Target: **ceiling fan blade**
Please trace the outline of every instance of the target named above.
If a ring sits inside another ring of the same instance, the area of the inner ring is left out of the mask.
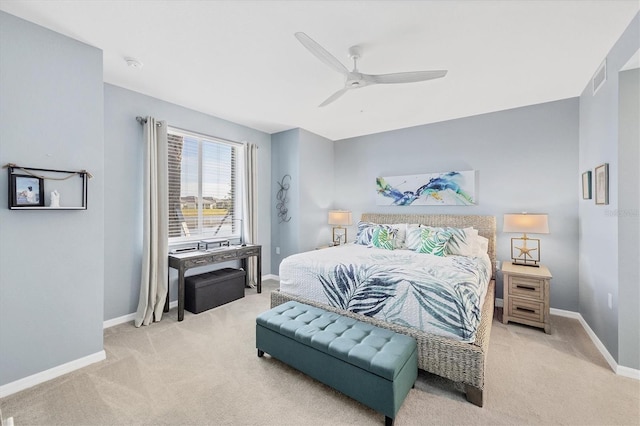
[[[319,105],[319,107],[323,107],[333,102],[343,95],[348,90],[347,88],[343,88],[333,94],[323,102]]]
[[[335,70],[347,76],[349,72],[347,69],[342,63],[326,50],[303,32],[296,32],[295,36],[310,52],[324,63]]]
[[[362,78],[369,83],[378,84],[387,84],[406,83],[417,82],[440,78],[444,77],[447,73],[447,70],[434,70],[432,71],[422,71],[408,72],[374,75],[362,74]]]

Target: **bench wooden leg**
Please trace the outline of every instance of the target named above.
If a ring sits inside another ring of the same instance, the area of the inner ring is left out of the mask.
[[[264,351],[263,351],[259,349],[257,349],[257,353],[258,357],[262,357],[264,355]]]
[[[385,426],[393,426],[394,419],[387,416],[385,416]]]
[[[466,399],[473,404],[479,407],[483,407],[483,390],[470,385],[465,385]]]

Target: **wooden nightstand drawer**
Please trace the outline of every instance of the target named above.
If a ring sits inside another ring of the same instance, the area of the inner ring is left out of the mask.
[[[516,322],[532,326],[544,328],[546,333],[550,333],[550,281],[552,276],[547,267],[543,265],[534,267],[515,265],[510,262],[503,262],[502,271],[504,277],[503,296],[504,307],[503,312],[503,323],[506,324],[510,321]]]
[[[543,300],[543,281],[536,279],[519,276],[511,276],[509,280],[509,294],[513,296],[519,296],[536,299],[537,300]]]
[[[537,322],[544,322],[544,303],[514,297],[509,299],[509,305],[508,310],[509,316]]]

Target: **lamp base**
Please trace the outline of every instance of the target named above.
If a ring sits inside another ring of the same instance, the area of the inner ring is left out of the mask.
[[[344,237],[344,242],[346,245],[347,239],[347,229],[340,226],[333,228],[333,245],[336,246],[341,245],[342,238]],[[336,230],[341,230],[345,232],[336,232]]]
[[[540,264],[536,263],[527,263],[520,261],[519,261],[516,259],[512,259],[512,264],[515,265],[533,267],[540,267]]]

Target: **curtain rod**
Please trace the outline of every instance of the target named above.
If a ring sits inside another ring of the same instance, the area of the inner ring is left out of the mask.
[[[141,125],[146,124],[147,120],[147,119],[140,116],[136,116],[136,119]],[[160,127],[162,124],[158,122],[158,123],[155,124],[157,125],[155,126]]]
[[[224,142],[236,145],[244,145],[244,143],[214,136],[204,135]],[[147,120],[146,118],[140,116],[136,116],[136,119],[141,125],[146,124]],[[194,133],[184,129],[179,128],[172,126],[172,128],[176,128],[174,129],[187,133],[195,134]],[[156,125],[159,127],[162,125],[158,122]],[[259,149],[258,145],[255,149]]]

